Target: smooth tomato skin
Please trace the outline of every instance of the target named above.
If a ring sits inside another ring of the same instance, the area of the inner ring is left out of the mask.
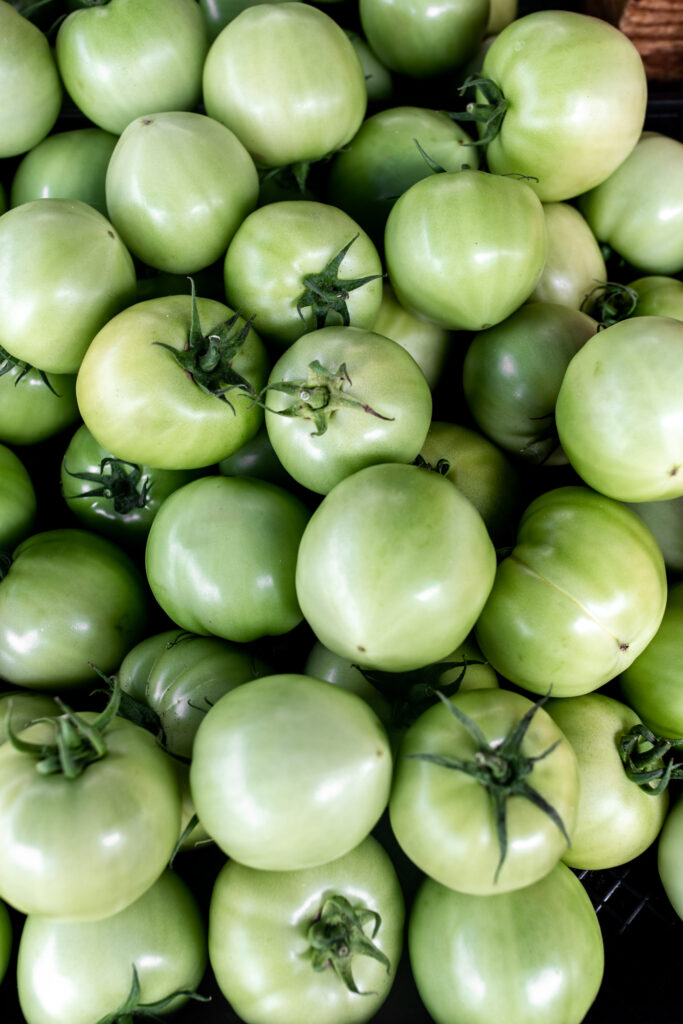
[[[622,694],[625,701],[657,735],[675,738],[683,736],[683,579],[669,584],[666,607],[660,626],[649,644],[627,669],[621,675],[619,681]]]
[[[11,449],[0,443],[0,550],[11,552],[17,544],[31,533],[37,515],[37,499],[35,489],[29,473],[20,457]]]
[[[481,73],[499,86],[508,104],[499,133],[486,147],[488,169],[497,174],[517,173],[533,177],[530,186],[545,203],[570,199],[600,184],[623,162],[637,143],[643,127],[647,100],[647,82],[640,54],[629,38],[605,20],[572,11],[536,11],[516,19],[501,31],[487,51]]]
[[[683,323],[675,318],[636,316],[612,325],[591,338],[569,363],[558,393],[556,405],[556,425],[561,444],[571,465],[586,484],[612,498],[626,502],[646,502],[683,497],[683,418],[681,414],[680,368],[683,360]]]
[[[627,705],[605,694],[595,692],[565,699],[552,699],[544,706],[572,746],[577,758],[579,774],[579,795],[577,816],[570,846],[563,855],[562,860],[571,867],[583,870],[602,870],[622,865],[637,857],[653,844],[661,829],[669,804],[668,790],[656,795],[649,793],[627,777],[618,750],[619,739],[634,726],[640,724],[639,716]]]
[[[664,557],[665,564],[668,570],[673,573],[683,573],[683,497],[661,501],[656,501],[640,503],[629,503],[634,512],[643,520],[655,537]]]
[[[14,360],[0,376],[0,442],[18,446],[33,445],[49,439],[79,421],[80,417],[75,393],[76,375],[46,374],[47,383],[34,367],[25,372],[20,362]],[[5,361],[0,355],[0,369]]]
[[[599,990],[603,976],[605,956],[600,924],[589,898],[579,879],[561,861],[543,879],[521,890],[485,897],[460,893],[429,879],[423,881],[414,902],[408,924],[408,945],[411,966],[420,997],[436,1024],[487,1024],[498,1019],[513,1024],[581,1024]]]
[[[229,127],[247,148],[257,165],[278,167],[301,161],[316,161],[341,148],[352,138],[362,122],[367,104],[367,93],[362,66],[352,44],[340,26],[324,12],[301,2],[260,4],[246,8],[230,21],[211,45],[203,69],[203,99],[207,114]]]
[[[481,330],[506,318],[529,297],[540,276],[546,258],[547,236],[542,204],[525,182],[477,170],[434,174],[415,183],[400,196],[388,214],[384,241],[386,262],[390,282],[400,302],[415,313],[450,330]]]
[[[657,861],[659,876],[669,901],[679,917],[683,920],[683,796],[679,796],[676,802],[669,812],[659,837],[657,853]]]
[[[112,454],[127,461],[169,470],[194,469],[208,467],[234,452],[257,431],[263,420],[263,412],[247,395],[234,392],[227,396],[233,405],[201,390],[160,343],[182,350],[186,345],[191,323],[191,296],[177,294],[135,303],[110,320],[94,337],[77,375],[76,392],[81,417],[97,441]],[[264,345],[255,331],[250,330],[243,346],[233,359],[233,366],[258,392],[266,381],[269,363]],[[197,298],[197,305],[202,334],[228,320],[233,311],[219,301]],[[235,329],[244,325],[241,319]]]
[[[379,58],[390,70],[415,78],[428,78],[454,71],[466,63],[474,54],[484,36],[489,14],[489,0],[450,0],[437,8],[412,0],[393,3],[386,0],[360,0],[359,11],[362,27],[370,45]]]
[[[56,59],[65,88],[80,111],[98,127],[118,135],[138,116],[165,110],[192,110],[200,99],[202,69],[208,46],[208,35],[201,11],[193,0],[111,0],[107,5],[73,11],[61,22],[56,39]]]
[[[129,557],[109,540],[82,529],[63,528],[32,534],[16,548],[11,566],[0,583],[0,678],[18,686],[53,691],[81,686],[96,679],[91,663],[106,673],[114,670],[128,649],[143,636],[149,611],[149,597],[142,575]]]
[[[579,197],[578,204],[597,238],[606,243],[626,261],[646,274],[663,275],[678,274],[683,267],[683,142],[663,134],[649,131],[642,133],[634,148],[603,182]]]
[[[516,544],[510,555],[499,564],[493,588],[476,625],[475,635],[484,655],[502,676],[536,694],[546,694],[552,686],[553,697],[570,697],[588,693],[623,672],[654,637],[665,611],[667,586],[662,554],[652,534],[628,507],[582,486],[566,486],[547,491],[531,502],[521,517]]]
[[[34,200],[8,210],[0,219],[0,298],[4,312],[0,329],[0,345],[13,356],[45,371],[57,374],[75,374],[92,339],[101,327],[131,300],[135,292],[135,268],[130,254],[108,220],[92,207],[79,200],[49,198]]]
[[[566,837],[548,815],[522,797],[508,799],[506,812],[508,843],[505,859],[496,878],[501,851],[493,819],[491,798],[483,785],[463,772],[444,768],[415,757],[419,754],[446,755],[472,762],[479,747],[446,705],[439,703],[427,709],[406,731],[396,757],[396,769],[389,807],[391,827],[403,851],[426,875],[451,888],[478,895],[495,894],[529,886],[551,870],[567,849]],[[535,757],[557,743],[552,753],[536,762],[526,780],[555,808],[571,838],[577,813],[579,778],[574,750],[542,708],[535,713],[521,749],[524,756]],[[477,722],[490,744],[501,742],[533,704],[528,698],[505,689],[497,688],[458,693],[451,702]]]
[[[305,383],[296,396],[284,394],[275,388],[266,394],[265,423],[274,452],[293,479],[313,492],[325,495],[341,480],[363,467],[383,462],[412,462],[419,452],[430,425],[432,410],[431,392],[423,373],[413,358],[400,344],[375,332],[353,327],[329,327],[304,334],[282,354],[271,370],[269,386],[282,382],[309,381],[310,366],[314,361],[336,374],[345,368],[348,381],[341,394],[362,404],[338,408],[330,416],[324,433],[319,433],[309,414],[302,416],[286,415],[301,394],[307,393]]]
[[[341,281],[375,276],[361,286],[349,291],[346,303],[351,326],[371,329],[380,307],[382,296],[382,265],[374,243],[349,215],[333,206],[313,200],[279,200],[260,207],[247,216],[237,230],[226,252],[223,266],[225,293],[229,304],[246,316],[254,316],[259,334],[278,348],[286,348],[302,335],[316,328],[316,318],[310,306],[297,309],[297,303],[307,290],[305,280],[308,275],[320,273],[348,242],[353,242],[340,263],[338,276]],[[325,326],[342,325],[342,317],[332,310],[327,315]]]
[[[105,193],[105,179],[108,163],[117,141],[117,136],[98,128],[86,127],[51,134],[26,154],[18,165],[11,182],[10,203],[12,207],[41,198],[66,198],[80,200],[95,208],[104,216],[108,216]]]
[[[443,375],[452,346],[453,337],[451,333],[435,324],[428,323],[403,307],[398,301],[390,285],[384,282],[380,307],[373,325],[373,331],[378,334],[382,334],[397,342],[410,353],[420,367],[431,390],[435,389]]]
[[[605,262],[601,249],[586,220],[575,207],[565,202],[549,202],[543,204],[548,237],[547,256],[541,276],[528,301],[533,302],[539,301],[557,303],[581,310],[588,294],[600,283],[607,280],[607,272]]]
[[[223,256],[237,227],[256,205],[259,187],[256,167],[243,145],[229,129],[212,118],[192,111],[169,111],[156,114],[147,114],[130,122],[123,131],[112,154],[106,172],[106,200],[110,218],[132,253],[149,266],[171,273],[191,274],[207,267]]]
[[[664,316],[683,320],[683,281],[667,275],[646,275],[629,282],[628,286],[636,292],[637,300],[634,315],[645,316]]]
[[[207,958],[205,925],[197,903],[186,883],[174,871],[166,870],[145,893],[123,910],[100,921],[66,922],[30,914],[24,923],[18,949],[17,980],[20,1004],[27,1024],[85,1024],[104,1017],[124,1004],[130,992],[134,964],[140,984],[140,1003],[147,1004],[162,1000],[179,990],[194,991],[200,983],[206,968]],[[176,1010],[187,1001],[180,997],[170,1004],[169,1010]]]
[[[249,478],[206,476],[184,486],[168,497],[156,517],[148,537],[145,560],[149,585],[158,603],[177,626],[198,634],[218,636],[241,644],[263,637],[287,633],[301,622],[302,616],[295,590],[295,565],[300,540],[310,513],[300,500],[276,485]]]
[[[62,105],[62,87],[55,60],[46,36],[11,4],[2,0],[0,7],[0,93],[4,96],[0,117],[0,158],[8,158],[25,153],[44,139],[55,125]]]
[[[468,635],[490,591],[495,573],[495,551],[483,520],[469,500],[440,475],[413,465],[390,463],[363,468],[339,483],[322,501],[312,515],[302,537],[296,565],[296,591],[304,615],[320,642],[359,665],[389,671],[405,671],[438,661],[450,654]]]
[[[246,1024],[298,1024],[303,1020],[314,1020],[320,1024],[363,1024],[377,1013],[394,981],[402,950],[404,911],[403,895],[391,860],[380,844],[370,835],[351,851],[321,866],[284,872],[254,870],[235,861],[228,861],[217,876],[212,893],[209,914],[209,956],[218,984],[234,1010]],[[367,956],[354,955],[352,965],[353,977],[363,996],[350,992],[330,968],[315,972],[307,955],[309,944],[306,931],[330,893],[345,896],[354,907],[364,907],[379,913],[382,921],[373,941],[389,959],[390,969]],[[245,961],[252,965],[252,970],[244,970]]]
[[[345,28],[346,33],[352,44],[362,66],[367,90],[368,104],[374,104],[389,101],[393,95],[394,89],[394,82],[391,72],[378,58],[363,35],[353,30]],[[329,2],[337,2],[337,0],[329,0]]]
[[[118,912],[141,896],[164,870],[179,836],[180,796],[176,775],[165,752],[161,750],[150,733],[118,716],[104,733],[107,755],[91,763],[82,775],[72,780],[60,773],[45,775],[37,771],[35,758],[6,742],[0,748],[0,818],[4,835],[0,858],[0,896],[21,912],[71,920],[96,920]],[[45,743],[54,742],[54,729],[44,721],[34,723],[20,734],[23,740]],[[97,716],[94,712],[81,712],[88,723]]]
[[[208,711],[196,733],[190,772],[191,790],[199,820],[218,846],[231,858],[250,867],[268,871],[288,871],[320,865],[349,852],[369,834],[385,810],[389,797],[393,764],[388,736],[377,715],[361,697],[317,679],[296,673],[269,675],[246,683],[226,694]]]

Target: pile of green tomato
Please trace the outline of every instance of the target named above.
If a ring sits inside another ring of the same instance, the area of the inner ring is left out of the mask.
[[[0,1002],[6,1024],[120,1024],[147,1019],[285,1024],[358,1024],[409,1015],[412,1024],[578,1024],[588,1018],[605,978],[605,939],[583,877],[653,856],[653,878],[675,923],[683,916],[683,146],[680,137],[646,127],[650,86],[635,44],[611,23],[571,9],[518,11],[508,0],[330,0],[257,3],[238,0],[0,0]]]

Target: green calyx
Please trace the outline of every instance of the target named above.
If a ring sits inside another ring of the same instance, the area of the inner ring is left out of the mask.
[[[11,719],[12,709],[9,700],[6,723],[7,739],[18,751],[36,758],[36,770],[42,774],[61,774],[69,779],[78,778],[89,764],[104,757],[107,752],[104,734],[118,712],[121,689],[115,685],[107,706],[92,722],[88,722],[74,712],[59,698],[55,697],[55,703],[61,713],[54,716],[43,716],[34,721],[50,724],[54,731],[54,742],[37,743],[20,738],[13,730]]]
[[[606,281],[598,284],[586,294],[581,305],[581,311],[593,317],[598,323],[598,329],[603,329],[634,315],[638,300],[638,293],[631,287],[615,282]]]
[[[21,380],[33,371],[37,374],[50,391],[57,397],[61,397],[56,391],[52,385],[46,373],[42,370],[36,368],[27,362],[14,357],[0,345],[0,377],[17,368],[19,372],[14,382],[14,386],[17,386]]]
[[[202,334],[196,300],[194,282],[191,278],[191,322],[187,342],[183,351],[161,342],[153,343],[168,350],[180,366],[201,390],[223,401],[234,411],[234,407],[227,397],[228,393],[239,392],[252,399],[256,397],[250,382],[233,368],[232,361],[242,348],[251,330],[254,317],[246,321],[239,328],[240,314],[236,312],[224,322],[211,330],[206,335]]]
[[[308,930],[311,960],[314,970],[321,971],[331,968],[351,993],[362,995],[376,994],[371,992],[361,992],[356,985],[353,975],[353,958],[360,956],[368,956],[380,962],[389,973],[391,966],[387,957],[373,941],[381,925],[381,918],[378,913],[364,907],[354,907],[343,895],[331,894],[325,898],[318,917],[312,922]],[[372,924],[371,935],[367,935],[364,929],[367,924]]]
[[[124,516],[137,509],[147,507],[150,487],[149,477],[142,476],[140,465],[112,457],[106,457],[101,460],[99,472],[71,472],[65,465],[64,470],[71,478],[93,482],[96,486],[79,494],[68,496],[69,500],[93,497],[102,497],[113,503],[113,510],[116,514]]]
[[[636,725],[620,738],[618,746],[620,756],[626,773],[629,779],[638,785],[649,795],[658,795],[666,789],[670,781],[683,779],[683,761],[676,760],[676,755],[683,750],[683,738],[667,738],[658,736],[643,723]]]
[[[193,991],[187,990],[177,990],[166,997],[153,1003],[140,1003],[140,984],[137,969],[133,963],[132,967],[133,977],[131,988],[127,997],[120,1007],[101,1018],[95,1024],[131,1024],[135,1018],[158,1021],[162,1018],[158,1015],[165,1015],[178,998],[188,998],[203,1002],[209,1002],[211,998],[202,996]]]
[[[467,104],[464,112],[456,112],[448,115],[455,121],[476,121],[480,126],[480,134],[478,139],[466,144],[476,146],[485,146],[493,140],[499,132],[508,107],[508,103],[500,88],[495,82],[488,78],[475,75],[469,75],[459,88],[459,93],[462,97],[469,88],[477,89],[484,99],[479,102],[471,102]]]
[[[536,763],[550,755],[562,740],[557,740],[538,756],[530,757],[522,753],[521,746],[533,718],[548,698],[549,693],[531,706],[500,744],[494,746],[489,743],[479,725],[442,693],[437,693],[441,700],[475,741],[478,748],[472,761],[449,756],[429,753],[405,755],[412,759],[420,759],[451,770],[461,771],[478,781],[490,794],[500,852],[500,856],[494,876],[494,882],[498,880],[508,850],[507,819],[507,803],[511,796],[519,796],[528,800],[547,815],[561,832],[569,847],[570,840],[561,818],[555,809],[527,780]]]
[[[326,368],[317,359],[309,364],[308,378],[289,381],[281,381],[268,384],[259,395],[259,401],[269,412],[288,417],[296,417],[311,420],[315,425],[314,436],[321,436],[327,429],[330,418],[339,408],[354,408],[383,420],[392,421],[393,417],[384,416],[362,401],[349,394],[345,389],[353,385],[344,362],[335,370]],[[276,391],[292,397],[291,403],[283,409],[275,409],[265,404],[263,396],[269,391]]]
[[[349,326],[350,320],[347,303],[351,292],[374,280],[381,278],[383,274],[376,274],[350,279],[339,279],[340,265],[352,244],[359,237],[357,233],[328,263],[320,272],[307,274],[302,281],[306,288],[297,301],[296,307],[300,317],[304,320],[303,310],[310,308],[313,313],[316,329],[324,327],[329,314],[333,312],[338,314],[344,326]]]

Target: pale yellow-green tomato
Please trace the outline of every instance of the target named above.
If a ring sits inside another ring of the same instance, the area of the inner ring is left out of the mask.
[[[546,301],[581,309],[588,295],[598,286],[606,281],[607,271],[601,249],[587,222],[576,208],[565,202],[543,203],[548,236],[547,256],[541,276],[528,301]]]

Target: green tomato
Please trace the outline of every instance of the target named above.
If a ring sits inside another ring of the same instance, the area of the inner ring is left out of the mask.
[[[264,480],[288,489],[294,489],[296,485],[281,463],[274,451],[264,423],[253,437],[247,441],[235,452],[218,463],[218,472],[225,476],[238,476],[253,477]]]
[[[0,746],[0,822],[4,839],[0,852],[0,896],[21,912],[71,920],[96,920],[116,913],[138,899],[162,873],[178,840],[180,820],[180,797],[176,776],[167,755],[148,732],[115,715],[101,733],[106,752],[73,778],[59,770],[46,773],[39,770],[36,756],[7,742]],[[43,749],[55,741],[55,727],[43,718],[18,734],[22,742],[40,744]],[[93,712],[83,712],[78,718],[92,726],[98,716]]]
[[[259,188],[258,176],[254,163],[242,144],[228,128],[203,114],[186,111],[169,111],[140,117],[130,122],[121,134],[108,165],[106,177],[106,198],[110,219],[133,254],[149,266],[171,273],[190,274],[207,267],[223,256],[237,227],[256,204]]]
[[[529,299],[530,303],[539,301],[561,304],[576,309],[582,309],[586,298],[598,284],[607,280],[607,271],[602,251],[587,222],[575,207],[563,202],[543,203],[548,237],[547,256],[541,276]]]
[[[183,486],[167,498],[151,526],[146,549],[146,566],[149,585],[160,606],[177,625],[196,634],[209,634],[240,643],[289,632],[302,620],[295,589],[295,566],[299,542],[309,516],[307,508],[291,493],[265,481],[235,477],[207,476]]]
[[[138,302],[111,319],[94,337],[77,375],[76,393],[82,420],[101,446],[122,460],[166,470],[193,469],[207,467],[238,450],[258,429],[263,420],[263,411],[253,402],[253,393],[260,391],[267,377],[267,356],[261,338],[225,304],[202,298],[196,300],[198,325],[193,316],[193,303],[190,296],[177,294]],[[219,363],[219,380],[204,382],[202,356],[222,329],[226,335],[226,357]],[[191,354],[193,364],[186,370],[180,356]],[[230,391],[232,380],[239,380],[241,385]]]
[[[641,721],[634,711],[620,701],[601,693],[591,693],[559,700],[551,699],[545,707],[573,748],[577,758],[579,773],[579,791],[578,810],[570,846],[561,859],[571,867],[584,870],[603,870],[624,864],[634,859],[651,846],[659,834],[667,811],[669,799],[667,789],[655,795],[627,776],[619,751],[619,740]]]
[[[80,686],[96,679],[92,665],[106,673],[114,670],[130,647],[144,635],[148,610],[148,597],[141,574],[126,554],[107,539],[81,529],[56,529],[31,535],[16,548],[13,561],[0,583],[0,678],[22,687],[51,690]]]
[[[257,871],[231,860],[219,872],[212,892],[209,915],[209,959],[221,991],[244,1024],[299,1024],[303,1020],[315,1020],[317,1024],[362,1024],[374,1017],[386,998],[395,979],[402,949],[404,902],[396,872],[385,850],[370,836],[351,851],[321,866],[291,871]],[[326,926],[337,931],[331,942],[325,935]],[[344,913],[354,915],[351,922],[342,918]]]
[[[260,336],[281,348],[288,346],[305,333],[321,327],[345,324],[371,329],[379,309],[382,296],[382,265],[374,244],[354,220],[341,210],[327,204],[306,200],[282,200],[262,206],[247,216],[235,233],[224,258],[224,278],[227,301],[246,316],[254,316]]]
[[[19,732],[39,718],[48,715],[54,715],[57,710],[54,698],[45,694],[30,690],[13,689],[0,694],[0,745],[6,743],[8,737],[7,726],[10,721],[13,732]]]
[[[315,493],[326,494],[343,479],[365,466],[391,462],[411,463],[416,457],[428,433],[432,411],[432,397],[427,381],[417,363],[401,345],[377,333],[355,327],[326,327],[303,335],[284,352],[272,368],[265,397],[265,423],[275,454],[292,478]]]
[[[211,43],[227,24],[243,10],[257,3],[269,2],[269,0],[198,0],[208,28]]]
[[[137,117],[162,111],[192,110],[200,99],[202,69],[208,46],[208,36],[202,13],[195,0],[110,0],[104,7],[100,4],[73,11],[60,24],[56,40],[56,59],[65,88],[80,111],[97,126],[118,135]]]
[[[590,487],[620,501],[656,501],[683,496],[683,418],[681,404],[680,373],[683,357],[683,322],[669,317],[637,316],[616,323],[592,337],[571,360],[558,393],[556,405],[556,427],[564,450],[575,471]]]
[[[482,75],[496,85],[506,104],[498,133],[486,147],[487,166],[495,174],[520,174],[531,178],[529,185],[545,203],[570,199],[600,184],[623,162],[637,143],[644,123],[647,98],[647,81],[641,56],[632,41],[614,26],[604,20],[570,10],[538,10],[516,19],[500,32],[487,51],[482,67]]]
[[[502,321],[528,298],[539,279],[546,257],[547,236],[542,204],[526,182],[474,169],[436,174],[418,181],[400,196],[388,215],[385,236],[385,253],[389,279],[399,301],[413,312],[450,330],[480,330]]]
[[[683,579],[669,585],[665,611],[660,626],[649,644],[627,669],[621,674],[619,682],[624,699],[656,734],[676,738],[683,736]]]
[[[600,923],[582,882],[561,862],[546,877],[519,891],[483,897],[455,892],[428,878],[423,882],[413,904],[408,929],[410,963],[420,997],[435,1024],[489,1024],[496,1020],[519,1024],[581,1024],[598,993],[604,973],[605,957]]]
[[[47,374],[11,356],[4,350],[0,348],[0,442],[16,445],[32,445],[47,440],[78,421],[80,417],[75,393],[76,375]]]
[[[452,337],[451,333],[435,324],[427,323],[405,308],[399,303],[391,286],[384,282],[381,304],[373,326],[373,331],[397,342],[410,353],[422,370],[430,389],[434,390],[442,377],[452,346]]]
[[[75,374],[91,341],[100,328],[133,297],[135,290],[135,270],[130,254],[108,220],[92,207],[78,200],[55,198],[34,200],[9,210],[0,217],[0,301],[4,310],[0,328],[0,345],[15,357],[50,373]]]
[[[372,831],[387,806],[392,776],[392,757],[386,730],[370,707],[360,696],[317,679],[297,673],[269,675],[246,683],[226,694],[208,712],[196,732],[190,774],[191,790],[199,820],[221,849],[232,859],[250,867],[267,871],[289,871],[321,865],[349,852]]]
[[[10,200],[13,207],[41,198],[63,198],[80,200],[93,207],[106,217],[105,178],[108,163],[117,141],[117,136],[98,128],[90,127],[70,130],[51,134],[27,153],[18,165],[11,182]]]
[[[438,661],[450,654],[468,636],[490,591],[495,573],[495,551],[481,516],[460,491],[437,473],[412,465],[389,463],[363,468],[341,482],[326,495],[311,517],[302,537],[296,567],[296,589],[303,614],[316,635],[325,646],[363,666],[388,671],[405,671]]]
[[[342,28],[327,13],[302,2],[262,3],[245,9],[230,21],[211,45],[203,70],[203,99],[207,114],[229,127],[245,146],[259,166],[276,167],[301,162],[317,161],[345,145],[356,134],[366,112],[367,94],[363,70],[353,46]]]
[[[683,269],[683,142],[662,133],[644,131],[632,150],[604,181],[580,197],[578,205],[597,238],[606,243],[620,256],[633,266],[648,274],[663,275],[676,274]]]
[[[673,277],[661,275],[648,275],[629,282],[628,287],[636,293],[637,299],[634,314],[642,316],[665,316],[683,320],[683,281]]]
[[[11,3],[0,0],[0,92],[4,98],[0,115],[0,158],[7,158],[25,153],[44,139],[55,125],[62,105],[62,88],[54,57],[48,41],[43,32],[19,13]]]
[[[31,477],[20,457],[12,450],[0,443],[0,551],[11,552],[19,542],[23,540],[31,533],[37,513],[37,497]]]
[[[465,355],[462,376],[465,399],[477,425],[486,436],[505,451],[531,463],[566,463],[566,458],[560,448],[555,428],[554,417],[557,396],[570,360],[596,332],[597,324],[590,316],[566,305],[543,302],[533,302],[522,306],[500,324],[474,335]]]
[[[187,1002],[186,992],[194,992],[205,972],[207,960],[205,925],[197,903],[186,883],[175,873],[168,870],[130,906],[100,921],[68,922],[30,914],[24,924],[18,948],[17,981],[20,1005],[27,1024],[92,1024],[125,1006],[136,976],[140,985],[136,1007],[158,1003],[182,992],[164,1008],[165,1012],[174,1011]]]
[[[677,801],[668,814],[661,832],[658,844],[657,859],[659,876],[669,901],[679,917],[683,920],[683,873],[682,869],[683,861],[683,796],[679,796]]]
[[[667,590],[665,570],[661,552],[648,528],[624,505],[582,486],[566,486],[547,491],[531,502],[521,517],[516,544],[510,555],[499,564],[493,588],[476,625],[476,638],[485,657],[502,676],[534,693],[570,697],[588,693],[623,672],[647,646],[658,629],[665,610]]]
[[[414,864],[431,878],[457,891],[484,895],[528,887],[548,873],[566,851],[576,820],[579,780],[575,752],[545,710],[518,693],[498,688],[460,693],[427,709],[406,731],[396,757],[396,769],[389,807],[391,826],[399,845]],[[509,739],[525,716],[528,723],[521,743],[512,749]],[[473,725],[472,729],[460,719],[463,714]]]
[[[630,507],[644,521],[655,537],[662,551],[667,569],[675,573],[683,573],[683,496],[667,500],[638,503],[630,503]]]
[[[352,44],[363,70],[367,90],[368,102],[374,104],[389,100],[394,90],[394,82],[390,71],[379,59],[363,36],[357,32],[345,28],[346,33]],[[330,0],[330,2],[337,2],[337,0]]]

